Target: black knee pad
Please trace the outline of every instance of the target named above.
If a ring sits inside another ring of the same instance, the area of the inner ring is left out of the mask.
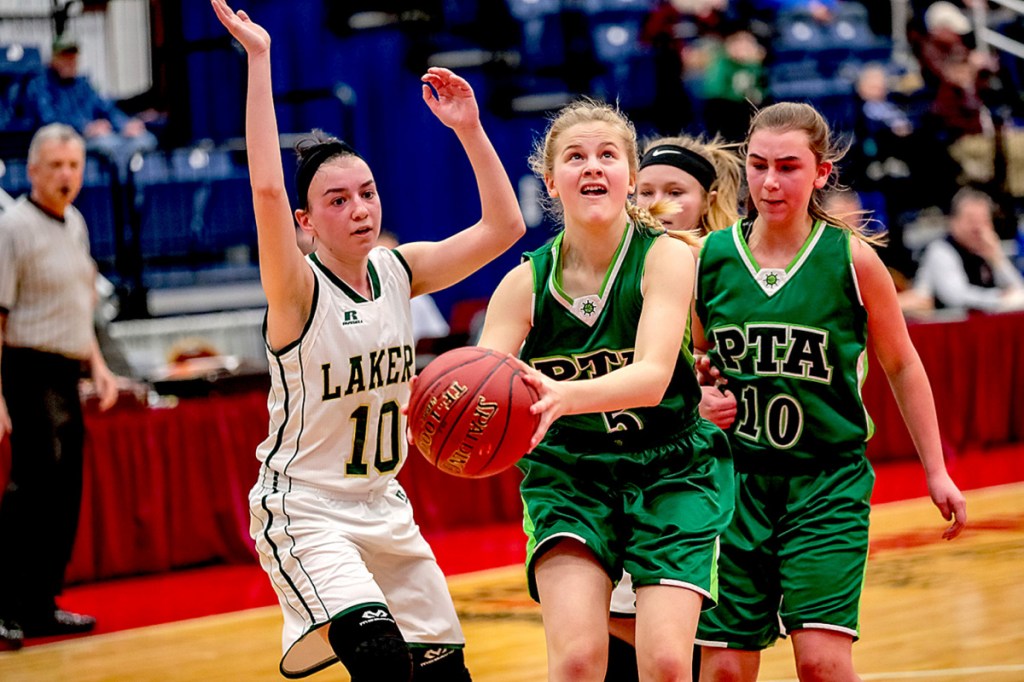
[[[413,661],[411,653],[394,619],[386,607],[382,605],[368,605],[353,610],[334,618],[328,628],[328,639],[333,650],[349,672],[353,682],[408,682],[412,679]]]
[[[637,657],[635,648],[627,642],[614,636],[610,636],[608,664],[605,680],[609,682],[639,682]]]
[[[413,659],[413,682],[471,682],[471,678],[468,670],[465,665],[462,647],[419,645],[411,648]]]

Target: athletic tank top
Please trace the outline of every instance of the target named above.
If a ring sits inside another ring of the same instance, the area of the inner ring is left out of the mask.
[[[364,494],[380,489],[399,472],[406,458],[405,419],[399,410],[409,399],[409,381],[415,369],[410,306],[410,271],[398,253],[381,247],[371,250],[368,265],[373,297],[367,300],[325,267],[313,253],[306,258],[316,278],[311,314],[299,339],[276,353],[268,347],[271,381],[268,405],[270,415],[269,434],[256,451],[261,462],[260,483],[285,490],[292,479],[333,492]]]
[[[728,380],[728,388],[736,396],[739,411],[729,431],[738,468],[785,471],[788,464],[815,459],[815,465],[829,466],[862,455],[873,428],[862,401],[861,388],[867,372],[866,352],[867,313],[861,301],[852,260],[849,232],[817,221],[806,242],[786,269],[760,268],[752,257],[740,222],[727,229],[707,235],[698,263],[696,310],[712,348],[708,356]]]
[[[671,237],[650,234],[627,225],[617,250],[598,293],[572,298],[560,286],[562,233],[547,245],[525,255],[532,267],[534,297],[532,326],[521,352],[522,359],[551,378],[559,381],[595,378],[632,362],[643,298],[641,288],[646,256],[655,239]],[[663,442],[695,419],[701,393],[692,370],[693,356],[685,346],[680,351],[672,379],[660,404],[653,407],[632,408],[613,412],[562,416],[551,428],[563,438],[574,432],[588,432],[579,436],[592,443],[594,435],[607,435],[609,443],[620,445],[625,441]]]

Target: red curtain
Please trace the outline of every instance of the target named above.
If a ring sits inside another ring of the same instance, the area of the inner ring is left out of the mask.
[[[253,452],[267,431],[266,391],[260,389],[181,400],[171,408],[146,408],[124,401],[107,414],[87,410],[84,497],[79,534],[67,581],[81,582],[126,575],[164,571],[203,563],[252,561],[254,555],[248,533],[247,494],[259,468]],[[1024,440],[1024,313],[972,317],[965,321],[911,325],[911,333],[931,380],[943,436],[950,448],[979,447]],[[408,491],[422,529],[430,531],[521,520],[517,470],[486,479],[459,479],[437,471],[414,451],[399,478]],[[867,450],[872,461],[917,457],[882,370],[873,361],[865,388],[865,401],[878,429]],[[7,481],[9,454],[6,438],[0,445],[0,485]]]

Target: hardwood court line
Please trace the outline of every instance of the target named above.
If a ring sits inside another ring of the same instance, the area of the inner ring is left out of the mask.
[[[943,676],[958,676],[986,674],[994,674],[1008,672],[1024,672],[1024,664],[1020,665],[1001,665],[911,671],[888,672],[859,674],[860,678],[865,681],[872,680],[921,679],[928,679]],[[778,679],[764,680],[760,682],[799,682],[798,678],[776,678]]]

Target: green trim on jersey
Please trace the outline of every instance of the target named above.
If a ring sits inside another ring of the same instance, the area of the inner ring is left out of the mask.
[[[522,359],[555,380],[591,379],[632,363],[639,319],[643,308],[642,282],[647,254],[659,235],[635,228],[627,222],[620,243],[606,273],[599,294],[571,298],[560,288],[562,234],[543,247],[524,255],[531,265],[534,287],[533,324],[521,352]],[[695,417],[701,394],[692,369],[693,361],[689,348],[681,348],[669,387],[659,405],[611,412],[563,416],[553,426],[553,431],[580,430],[599,435],[619,432],[620,436],[636,436],[645,441],[674,434]]]
[[[309,255],[309,259],[348,297],[357,303],[364,303],[368,300],[345,282],[322,263],[315,252]],[[381,291],[380,278],[372,261],[367,261],[368,271],[371,287],[371,300],[375,300],[380,297]],[[408,273],[409,271],[408,266],[401,257],[399,259]]]
[[[816,221],[803,245],[787,268],[760,268],[744,239],[742,222],[707,236],[698,261],[696,309],[711,348],[708,355],[725,377],[738,402],[738,415],[729,430],[738,469],[781,473],[796,465],[829,466],[861,455],[874,429],[863,403],[861,391],[866,375],[867,312],[861,300],[850,250],[851,232]]]
[[[558,234],[552,243],[551,250],[556,260],[552,275],[549,279],[550,289],[552,296],[574,315],[582,321],[591,326],[596,322],[607,301],[609,290],[609,283],[614,281],[621,267],[631,241],[632,230],[626,229],[612,258],[612,264],[606,272],[597,295],[586,295],[574,298],[567,294],[562,287],[562,268],[561,245],[564,232]]]

